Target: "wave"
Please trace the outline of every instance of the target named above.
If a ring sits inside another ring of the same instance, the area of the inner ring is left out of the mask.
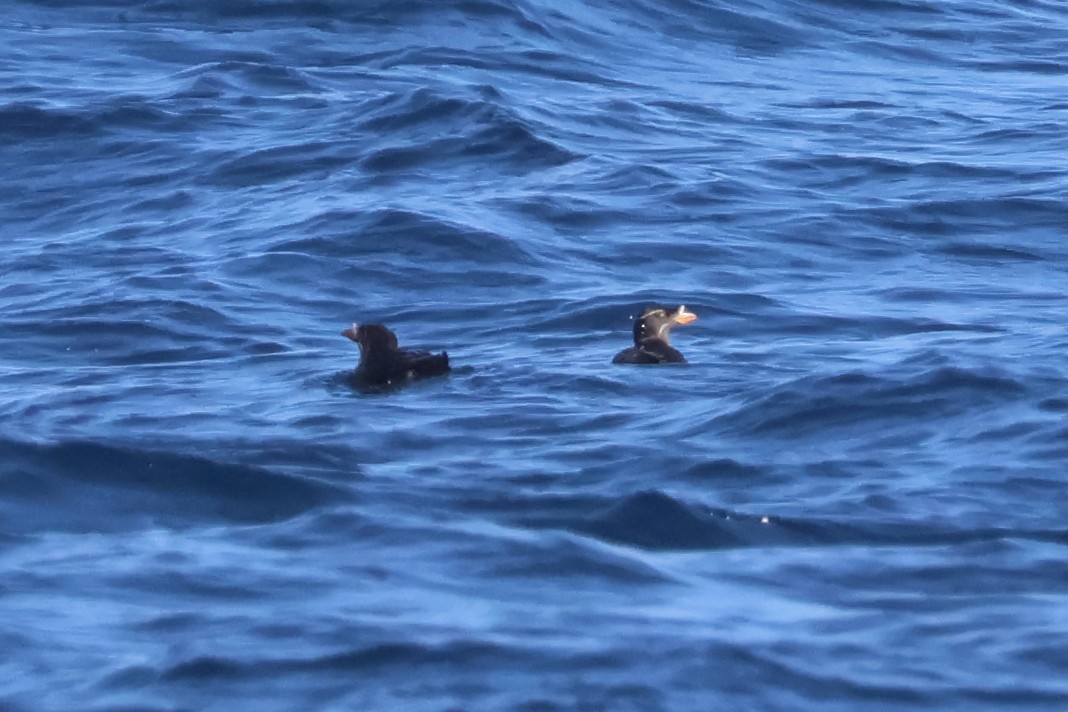
[[[13,102],[0,106],[0,135],[12,142],[43,140],[53,141],[67,139],[83,142],[86,138],[108,135],[128,136],[130,132],[142,130],[154,132],[180,131],[189,127],[185,119],[156,100],[136,95],[121,95],[73,108],[61,108],[42,102]],[[114,152],[139,143],[125,139],[116,143],[105,143],[99,150]]]
[[[1068,530],[1001,527],[970,528],[919,521],[872,520],[787,517],[770,514],[756,514],[692,503],[660,490],[653,489],[611,497],[529,497],[522,502],[497,503],[518,525],[537,530],[563,530],[633,549],[645,551],[675,551],[794,547],[878,546],[897,547],[924,547],[1012,540],[1068,545]]]
[[[325,176],[351,163],[353,158],[338,154],[336,147],[331,142],[312,141],[252,150],[230,151],[216,159],[216,164],[202,180],[205,184],[229,187],[241,187],[258,186],[301,178],[313,179],[317,176]]]
[[[317,672],[350,673],[443,666],[477,666],[508,661],[515,663],[532,662],[530,653],[513,650],[506,646],[477,641],[458,641],[439,646],[410,643],[382,643],[335,654],[303,659],[263,659],[255,661],[242,661],[212,656],[204,656],[176,663],[162,673],[162,678],[169,681],[186,680],[201,681],[219,679],[259,678],[265,675],[279,675]]]
[[[368,103],[360,109],[367,116],[356,125],[356,129],[375,137],[377,147],[361,160],[363,169],[372,175],[381,176],[427,168],[439,170],[477,160],[481,170],[485,169],[485,161],[491,160],[502,169],[529,171],[559,166],[577,159],[578,155],[539,135],[538,127],[506,107],[495,90],[482,87],[480,98],[444,95],[439,91],[422,87],[391,94]]]
[[[497,264],[502,262],[521,264],[532,262],[531,257],[516,241],[504,235],[492,233],[415,211],[385,208],[366,212],[346,211],[332,211],[318,215],[294,226],[295,231],[316,236],[275,243],[270,249],[271,253],[293,251],[322,257],[358,259],[376,255],[405,257],[423,261],[458,263],[467,262]]]
[[[77,112],[52,108],[26,102],[16,102],[0,107],[0,134],[11,140],[42,138],[52,138],[64,136],[83,136],[95,133],[99,130],[99,123]]]
[[[715,418],[715,423],[725,430],[751,436],[784,438],[825,437],[830,429],[843,429],[885,427],[893,423],[908,424],[917,420],[940,419],[1021,399],[1027,392],[1027,387],[1019,379],[993,370],[979,370],[948,366],[941,366],[906,377],[897,378],[860,372],[838,374],[831,376],[807,376],[779,386],[768,394],[751,399],[742,406]]]
[[[118,366],[183,363],[193,361],[224,360],[243,355],[255,355],[285,349],[274,342],[265,341],[265,326],[240,320],[228,314],[226,305],[209,306],[205,300],[144,298],[118,299],[95,295],[83,297],[80,304],[59,309],[49,300],[26,305],[18,317],[4,322],[12,335],[20,335],[43,354],[69,353],[79,358],[79,365],[90,363]],[[146,277],[113,279],[112,283],[136,291],[154,281]],[[219,285],[193,283],[201,296],[220,293]]]
[[[270,523],[293,518],[318,508],[351,500],[349,491],[325,482],[251,466],[233,464],[178,453],[84,441],[35,444],[0,439],[0,483],[5,493],[0,505],[8,534],[30,535],[51,532],[119,532],[153,526],[184,528],[225,524],[242,525]]]

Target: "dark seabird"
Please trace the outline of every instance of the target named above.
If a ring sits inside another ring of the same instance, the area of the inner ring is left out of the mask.
[[[698,318],[694,313],[687,311],[683,304],[675,308],[656,306],[647,307],[634,323],[633,332],[634,345],[618,353],[613,360],[613,364],[643,364],[686,363],[685,357],[670,344],[669,337],[672,326],[692,323]]]
[[[352,376],[353,381],[359,386],[386,386],[409,381],[419,378],[443,375],[450,370],[447,353],[434,354],[424,351],[400,349],[395,334],[388,328],[380,324],[353,325],[341,333],[358,344],[360,351],[360,361]]]

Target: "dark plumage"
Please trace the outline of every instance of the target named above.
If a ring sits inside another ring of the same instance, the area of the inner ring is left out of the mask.
[[[386,386],[420,378],[442,375],[450,371],[447,353],[434,354],[424,351],[400,349],[395,334],[382,324],[353,325],[341,333],[360,346],[360,361],[352,377],[356,384],[362,386]]]
[[[697,319],[696,315],[686,310],[684,304],[674,308],[658,306],[648,306],[634,323],[633,332],[634,345],[618,353],[613,360],[613,364],[643,364],[686,363],[685,357],[669,343],[670,329],[676,325],[691,323]]]

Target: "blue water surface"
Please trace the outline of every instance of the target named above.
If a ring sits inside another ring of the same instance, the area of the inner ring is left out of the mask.
[[[1068,163],[1068,6],[1051,0],[492,0],[384,2],[10,0],[0,13],[0,648],[0,707],[5,710],[512,710],[516,712],[664,710],[1068,710]],[[381,392],[354,391],[347,379],[359,353],[339,332],[353,322],[386,322],[406,346],[449,351],[452,374]],[[700,318],[673,334],[688,366],[612,367],[612,356],[630,343],[631,319],[650,303],[684,304]]]

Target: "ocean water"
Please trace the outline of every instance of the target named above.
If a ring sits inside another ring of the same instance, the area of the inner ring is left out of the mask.
[[[0,705],[4,711],[553,710],[1068,710],[1068,6],[1052,0],[493,0],[385,2],[10,0],[0,11]],[[388,323],[406,346],[449,351],[453,373],[385,392],[356,392],[346,380],[359,354],[339,332],[353,321]],[[630,340],[631,318],[649,303],[684,304],[700,318],[673,335],[689,365],[651,368],[609,365]]]

